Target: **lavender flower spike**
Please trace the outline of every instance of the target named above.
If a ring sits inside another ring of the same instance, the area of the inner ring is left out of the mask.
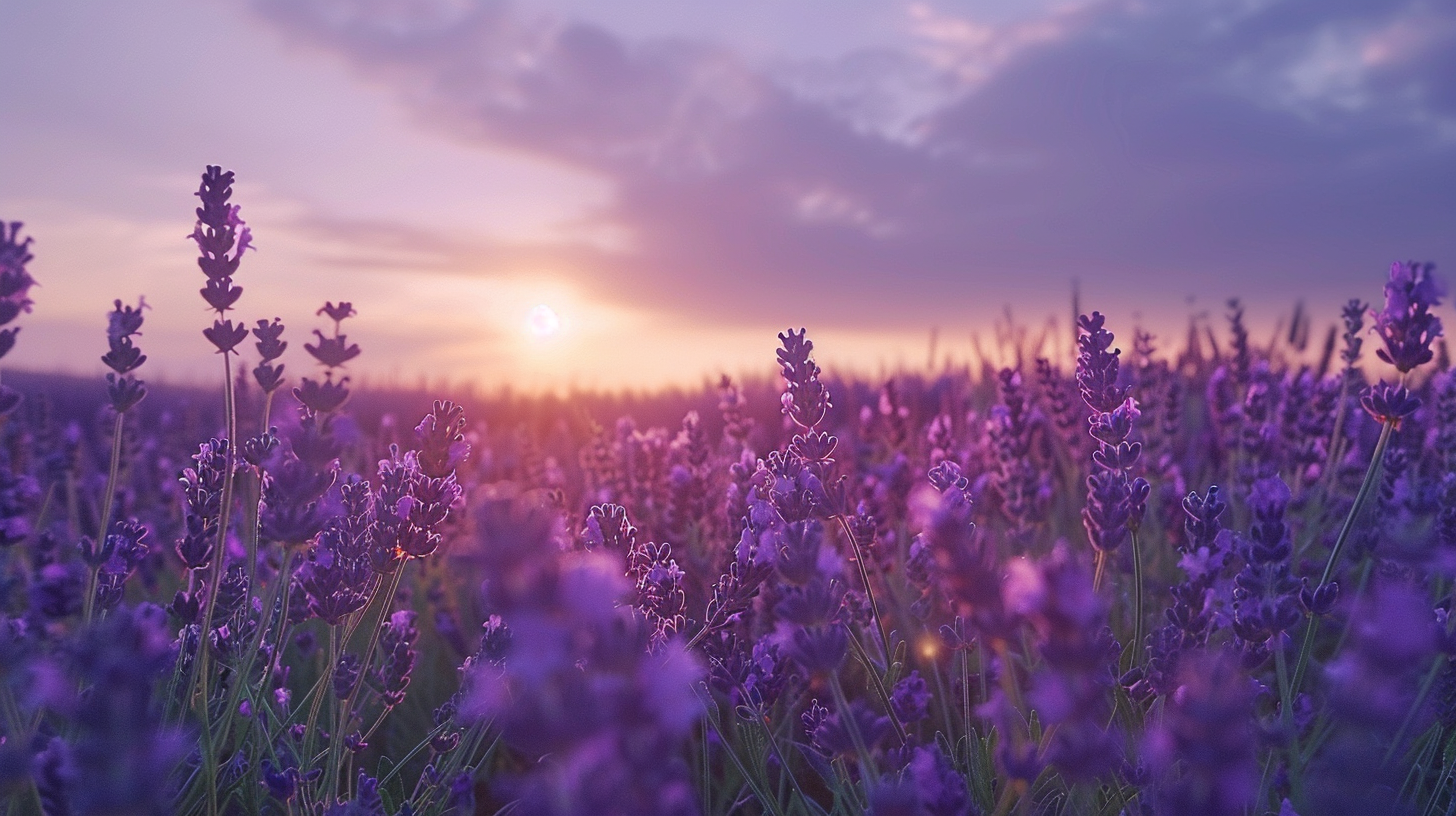
[[[29,249],[32,238],[20,239],[21,222],[6,223],[0,220],[0,326],[5,326],[22,314],[31,310],[32,302],[28,297],[29,290],[36,283],[26,269],[26,264],[34,258]],[[11,413],[21,402],[21,394],[8,386],[0,385],[0,416]],[[14,345],[21,327],[0,328],[0,358],[4,357]]]
[[[820,369],[811,358],[813,343],[806,338],[807,330],[802,328],[796,333],[791,329],[778,335],[783,347],[776,352],[787,388],[782,399],[784,412],[799,426],[808,430],[814,430],[824,418],[831,404],[828,391],[819,379]]]
[[[201,291],[202,298],[218,313],[218,319],[204,334],[220,353],[229,354],[247,335],[247,327],[222,318],[226,311],[232,309],[242,292],[242,288],[234,285],[232,279],[246,250],[252,248],[251,233],[239,215],[240,207],[230,203],[234,173],[209,165],[203,175],[197,195],[203,204],[196,211],[198,220],[190,237],[198,246],[200,253],[198,265],[207,277],[207,284]]]
[[[1393,365],[1403,374],[1433,359],[1432,342],[1443,335],[1441,320],[1431,312],[1445,293],[1444,287],[1433,274],[1434,265],[1429,263],[1392,263],[1388,282],[1385,287],[1386,306],[1374,315],[1374,329],[1384,342],[1385,348],[1377,351],[1377,357]]]

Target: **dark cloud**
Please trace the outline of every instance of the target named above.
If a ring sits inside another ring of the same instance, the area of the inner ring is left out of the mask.
[[[465,138],[537,153],[611,178],[616,200],[599,216],[629,236],[622,251],[563,248],[603,289],[636,304],[653,304],[722,321],[750,312],[759,319],[888,325],[947,319],[971,309],[986,314],[1007,300],[1030,305],[1078,275],[1099,292],[1160,289],[1174,305],[1187,293],[1290,296],[1327,290],[1370,295],[1385,264],[1397,258],[1456,259],[1456,10],[1435,3],[1334,1],[1098,3],[983,38],[964,36],[968,21],[931,17],[922,21],[924,38],[903,51],[851,54],[841,61],[767,69],[751,67],[723,45],[673,41],[628,42],[599,27],[537,18],[507,5],[487,2],[345,3],[334,0],[262,0],[256,9],[290,37],[338,53],[369,79],[386,84],[429,122]]]

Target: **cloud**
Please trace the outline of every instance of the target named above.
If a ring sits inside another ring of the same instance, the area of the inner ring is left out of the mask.
[[[1155,0],[1070,4],[1028,20],[991,25],[923,3],[911,6],[904,49],[870,49],[830,60],[751,65],[725,44],[666,39],[629,41],[604,28],[540,15],[488,0],[257,0],[253,8],[290,39],[340,55],[363,77],[390,90],[428,124],[469,140],[528,152],[610,178],[615,197],[596,217],[621,238],[608,246],[532,247],[531,252],[560,252],[599,295],[725,323],[753,320],[891,326],[990,314],[1008,301],[1035,307],[1079,275],[1094,295],[1132,294],[1148,305],[1181,303],[1186,294],[1371,294],[1383,265],[1396,258],[1456,259],[1456,12],[1432,2]]]

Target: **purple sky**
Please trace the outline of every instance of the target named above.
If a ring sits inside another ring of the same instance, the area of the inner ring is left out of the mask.
[[[89,6],[14,0],[0,14],[0,218],[25,220],[37,241],[35,308],[7,365],[96,372],[110,300],[146,294],[151,376],[200,377],[215,368],[198,333],[206,320],[188,242],[195,175],[209,162],[238,171],[238,200],[262,250],[243,262],[240,318],[283,316],[299,348],[323,300],[352,299],[360,313],[349,332],[364,348],[359,374],[537,385],[689,383],[715,371],[769,371],[776,330],[807,324],[825,362],[862,369],[924,361],[930,328],[940,327],[942,351],[963,359],[1006,306],[1034,326],[1067,313],[1070,280],[1080,278],[1084,307],[1108,311],[1120,336],[1138,319],[1164,334],[1178,332],[1191,310],[1221,314],[1225,297],[1242,295],[1255,322],[1269,326],[1300,297],[1324,324],[1346,297],[1378,298],[1383,270],[1394,259],[1456,260],[1456,10],[1449,3],[1334,0],[1145,0],[1141,2],[897,2],[893,0],[548,0],[505,4],[467,0],[146,0]],[[563,331],[543,341],[525,331],[528,312],[541,303],[560,313]]]

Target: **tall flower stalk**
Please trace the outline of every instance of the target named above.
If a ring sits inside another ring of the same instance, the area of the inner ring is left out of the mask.
[[[198,265],[208,280],[200,294],[216,314],[214,324],[202,333],[223,357],[224,409],[226,433],[225,461],[220,500],[217,538],[198,648],[196,709],[202,723],[204,775],[207,784],[209,816],[217,812],[215,745],[208,725],[212,647],[210,636],[224,561],[232,504],[236,464],[237,415],[231,359],[248,332],[247,327],[226,317],[243,292],[232,280],[244,253],[251,248],[251,232],[239,215],[240,207],[230,203],[234,173],[209,165],[203,173],[197,195],[203,204],[196,209],[197,221],[190,237],[199,247]]]
[[[1095,310],[1091,315],[1079,317],[1077,381],[1084,400],[1092,412],[1089,422],[1089,432],[1098,445],[1092,456],[1094,469],[1087,479],[1088,497],[1082,516],[1085,529],[1097,556],[1092,587],[1099,591],[1104,575],[1107,558],[1130,532],[1133,551],[1133,593],[1134,599],[1132,656],[1138,655],[1143,631],[1143,566],[1138,536],[1151,486],[1143,477],[1132,478],[1130,474],[1141,453],[1142,443],[1130,438],[1141,413],[1136,400],[1127,395],[1127,387],[1118,384],[1120,349],[1112,349],[1114,335],[1105,329],[1105,317]]]
[[[131,374],[147,360],[130,338],[140,333],[144,318],[142,312],[145,302],[140,298],[136,307],[126,306],[119,300],[114,301],[114,310],[109,314],[107,334],[109,350],[101,359],[112,371],[107,374],[109,402],[115,415],[113,425],[111,454],[97,535],[98,553],[107,553],[101,560],[110,555],[111,526],[123,447],[124,420],[127,413],[145,397],[146,389],[143,382]],[[90,622],[95,604],[94,588],[101,565],[99,561],[89,573],[83,619]]]
[[[1381,430],[1364,477],[1333,544],[1316,590],[1337,591],[1339,586],[1333,581],[1341,553],[1377,480],[1388,445],[1403,419],[1415,413],[1421,403],[1404,384],[1413,370],[1433,359],[1432,343],[1443,334],[1442,322],[1432,312],[1445,294],[1443,284],[1433,275],[1433,264],[1412,262],[1392,263],[1385,289],[1385,307],[1374,315],[1374,329],[1385,345],[1375,353],[1380,359],[1394,366],[1400,374],[1400,384],[1392,385],[1382,381],[1367,388],[1361,398],[1362,407],[1381,424]],[[1298,693],[1309,661],[1320,617],[1312,617],[1309,621],[1292,683],[1293,693]]]

